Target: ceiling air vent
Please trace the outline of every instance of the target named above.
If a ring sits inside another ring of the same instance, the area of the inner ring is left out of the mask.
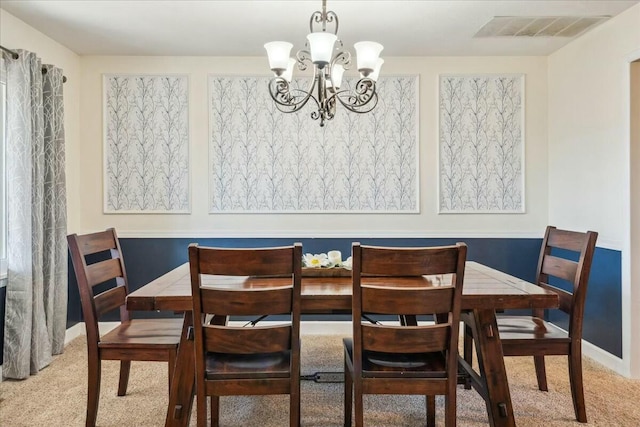
[[[474,37],[574,37],[601,23],[610,18],[610,16],[549,16],[533,17],[511,16],[500,16],[494,17],[477,32]]]

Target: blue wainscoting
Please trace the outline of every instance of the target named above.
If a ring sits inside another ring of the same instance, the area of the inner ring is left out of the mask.
[[[136,289],[181,264],[187,261],[187,246],[195,241],[201,245],[229,247],[255,247],[288,245],[298,241],[303,243],[303,252],[326,252],[333,249],[340,250],[345,258],[350,254],[352,239],[319,238],[315,239],[262,238],[258,239],[238,238],[121,238],[131,290]],[[619,251],[597,248],[594,259],[586,305],[584,339],[620,358],[622,354],[621,281],[621,255]],[[474,238],[470,239],[420,239],[362,238],[357,240],[364,244],[396,246],[424,246],[452,244],[461,240],[467,243],[469,260],[477,261],[525,280],[534,282],[541,239]],[[72,268],[70,264],[69,299],[69,325],[81,321],[80,301]],[[337,320],[349,317],[337,316],[307,316],[306,320],[316,319]],[[174,313],[137,313],[137,316],[166,316]],[[566,320],[552,315],[552,319],[561,324]]]

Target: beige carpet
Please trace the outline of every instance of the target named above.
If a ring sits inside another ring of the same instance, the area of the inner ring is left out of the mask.
[[[0,384],[0,425],[5,427],[40,426],[83,426],[86,401],[86,353],[84,336],[69,344],[64,354],[57,357],[49,367],[26,381],[5,381]],[[166,365],[161,363],[133,362],[128,394],[124,397],[116,397],[118,362],[103,362],[102,390],[98,418],[98,426],[163,426],[167,400]],[[521,427],[532,426],[578,426],[574,419],[568,382],[565,358],[548,358],[549,393],[537,391],[532,361],[524,358],[510,358],[506,361],[517,425]],[[640,426],[640,382],[623,378],[587,360],[585,368],[586,398],[590,425],[613,427]],[[243,427],[279,427],[288,425],[288,398],[283,396],[267,397],[235,397],[221,398],[221,425]],[[424,398],[407,396],[366,396],[365,401],[365,425],[373,427],[424,425]],[[302,426],[342,426],[343,385],[304,381],[302,387]],[[319,371],[341,370],[342,364],[341,336],[304,336],[303,341],[303,374]],[[458,426],[488,426],[484,404],[475,391],[458,390]],[[442,413],[443,401],[438,399],[437,424],[443,426]],[[196,425],[194,416],[190,425]]]

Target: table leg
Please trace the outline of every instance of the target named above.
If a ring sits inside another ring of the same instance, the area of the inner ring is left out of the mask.
[[[473,386],[485,400],[489,419],[490,427],[514,427],[515,423],[501,344],[496,321],[495,311],[491,309],[481,309],[462,314],[466,324],[471,326],[477,354],[480,375],[478,376],[462,359],[461,364],[470,376]]]
[[[189,337],[190,329],[193,325],[193,316],[191,311],[186,311],[184,315],[183,328],[178,350],[177,358],[172,383],[167,411],[165,427],[187,427],[189,424],[194,397],[195,382],[194,341]]]

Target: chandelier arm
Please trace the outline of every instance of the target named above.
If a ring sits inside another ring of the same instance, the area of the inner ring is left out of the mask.
[[[281,77],[274,77],[269,84],[269,94],[277,106],[287,107],[286,109],[278,108],[281,111],[289,113],[297,111],[304,107],[310,98],[314,100],[319,105],[317,100],[312,95],[317,80],[313,78],[311,84],[307,91],[299,89],[291,89],[290,85],[286,80]],[[294,92],[299,92],[304,94],[304,97],[299,101],[295,102],[296,96],[293,95]]]
[[[296,52],[296,60],[298,68],[301,71],[305,71],[307,68],[306,62],[312,63],[311,60],[311,55],[309,51],[307,50],[302,49]]]
[[[310,21],[309,28],[310,26],[310,32],[313,32],[314,23],[320,23],[324,22],[323,13],[319,11],[315,11],[311,16]]]
[[[355,113],[362,114],[367,113],[373,110],[377,106],[378,100],[378,94],[374,93],[365,103],[355,106],[344,101],[339,97],[337,97],[338,101],[348,110]],[[366,106],[366,110],[362,108]]]
[[[352,59],[351,53],[348,51],[342,51],[337,53],[331,61],[329,65],[329,70],[332,70],[336,63],[340,63],[343,67],[346,70],[350,69],[351,61],[351,57]]]
[[[328,11],[325,16],[326,18],[326,22],[330,23],[335,21],[335,25],[334,34],[338,35],[337,34],[339,25],[338,18],[336,13],[332,11]]]
[[[356,83],[356,88],[353,90],[344,89],[333,94],[328,101],[334,101],[336,99],[346,108],[350,111],[358,113],[366,113],[372,111],[376,106],[378,102],[378,95],[376,91],[375,82],[368,78],[363,78]]]
[[[292,113],[296,112],[300,110],[305,106],[309,99],[310,98],[308,97],[303,100],[305,101],[298,104],[283,104],[277,101],[274,103],[277,109],[282,112],[285,113]],[[312,99],[316,100],[312,97],[310,97]]]
[[[311,112],[310,117],[314,120],[320,119],[320,126],[323,127],[325,123],[325,121],[334,119],[335,113],[335,108],[336,104],[335,101],[332,97],[326,100],[325,104],[325,108],[322,108],[316,99],[318,105],[318,109]]]
[[[336,110],[336,103],[335,98],[331,97],[329,97],[326,102],[327,107],[326,110],[326,115],[328,120],[332,120],[335,116]]]
[[[325,32],[327,27],[327,23],[335,23],[335,27],[333,33],[337,35],[338,29],[338,18],[335,12],[326,10],[326,0],[323,0],[322,7],[322,11],[316,11],[311,15],[309,27],[310,27],[310,32],[314,32],[314,24],[321,24],[321,28],[320,31]]]

